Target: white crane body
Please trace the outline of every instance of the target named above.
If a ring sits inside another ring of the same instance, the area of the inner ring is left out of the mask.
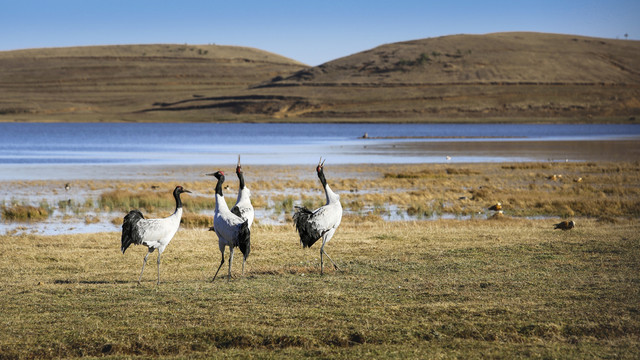
[[[121,250],[123,254],[131,244],[148,246],[148,251],[144,258],[142,269],[138,281],[140,283],[148,257],[154,250],[158,250],[157,268],[158,272],[158,277],[157,284],[160,284],[160,267],[161,255],[172,239],[178,230],[183,212],[182,203],[180,197],[181,193],[190,193],[190,191],[183,189],[182,186],[177,186],[174,190],[173,194],[176,201],[176,208],[173,214],[165,218],[157,219],[145,219],[142,213],[138,210],[132,210],[125,216],[122,227]]]
[[[250,190],[245,187],[239,190],[237,201],[234,207],[230,211],[237,216],[248,221],[248,225],[250,229],[254,219],[255,212],[250,200]]]
[[[213,278],[212,282],[214,281],[220,269],[224,263],[224,255],[225,247],[229,247],[230,250],[228,272],[228,281],[230,281],[232,264],[235,248],[239,247],[243,255],[242,275],[244,272],[244,267],[248,256],[250,252],[250,236],[249,221],[231,212],[228,207],[222,192],[222,184],[225,178],[223,172],[219,171],[210,175],[215,176],[218,180],[216,187],[216,202],[214,216],[214,231],[218,237],[219,249],[221,253],[221,262]]]
[[[238,195],[236,200],[236,204],[232,207],[230,211],[237,216],[247,221],[250,229],[254,219],[255,212],[250,199],[251,194],[250,189],[246,187],[243,173],[240,161],[240,155],[239,155],[236,169],[236,173],[239,180],[239,188]]]
[[[305,208],[296,206],[296,210],[293,216],[294,223],[299,234],[301,243],[304,248],[310,247],[318,240],[322,237],[322,245],[320,250],[321,264],[321,275],[323,272],[323,255],[327,256],[337,270],[339,268],[324,249],[325,245],[330,241],[341,222],[342,214],[342,208],[339,195],[333,192],[327,183],[323,171],[323,166],[324,162],[318,164],[316,171],[325,191],[326,201],[325,205],[313,211]]]

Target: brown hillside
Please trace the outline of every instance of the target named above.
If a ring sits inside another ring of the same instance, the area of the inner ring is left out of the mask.
[[[635,121],[640,112],[640,41],[598,39],[574,36],[532,33],[500,33],[485,35],[459,35],[389,44],[300,71],[290,76],[276,78],[241,93],[237,99],[212,99],[207,103],[199,103],[200,109],[211,111],[228,111],[238,114],[263,114],[270,117],[294,119],[298,121],[579,121]],[[162,109],[154,108],[148,111],[191,109],[190,105],[182,102]]]
[[[152,106],[156,103],[169,102],[178,99],[228,95],[275,76],[290,74],[307,66],[292,60],[260,50],[242,47],[207,45],[128,45],[124,46],[101,46],[66,48],[38,49],[0,52],[0,120],[105,121],[128,120],[140,120],[139,110]],[[176,114],[163,117],[169,120],[211,120],[205,113],[192,117],[188,114]]]
[[[640,84],[640,42],[598,39],[561,35],[526,33],[499,33],[486,35],[458,35],[389,44],[333,61],[299,73],[278,83],[342,85],[395,85],[488,84],[497,83],[576,84],[593,83],[613,85]]]
[[[27,119],[136,120],[143,121],[210,121],[233,120],[269,121],[275,119],[295,121],[634,121],[640,114],[640,42],[537,33],[498,33],[485,35],[458,35],[389,44],[310,68],[285,58],[252,49],[229,47],[168,45],[59,49],[45,49],[0,53],[0,116],[0,120]]]
[[[287,116],[287,106],[292,106],[293,115],[312,118],[333,118],[402,119],[410,121],[472,120],[490,119],[502,121],[523,120],[599,121],[616,119],[625,121],[640,115],[640,42],[533,33],[500,33],[485,35],[459,35],[389,44],[301,71],[289,77],[264,84],[260,90],[283,95],[294,94],[304,97],[306,108],[297,100],[283,105],[279,115]],[[274,104],[268,104],[266,109],[272,109]]]

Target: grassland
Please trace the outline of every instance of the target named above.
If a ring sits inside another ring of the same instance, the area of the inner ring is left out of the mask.
[[[339,193],[348,212],[335,236],[326,249],[343,270],[319,275],[319,248],[302,249],[292,224],[270,225],[258,218],[252,230],[252,250],[244,277],[240,276],[241,261],[234,262],[234,279],[210,282],[221,258],[214,234],[206,230],[208,218],[197,214],[212,194],[211,181],[186,181],[183,185],[194,192],[183,198],[189,219],[163,254],[160,286],[156,286],[155,261],[151,261],[140,286],[136,283],[146,248],[137,245],[121,255],[119,232],[46,236],[32,234],[0,235],[0,359],[77,357],[246,358],[490,358],[637,358],[640,353],[640,204],[640,163],[608,163],[437,164],[378,166],[332,166],[325,169],[332,188]],[[258,210],[270,206],[289,214],[293,204],[306,203],[314,207],[322,196],[312,169],[247,166],[244,171]],[[172,199],[163,182],[72,182],[71,189],[90,188],[100,195],[94,204],[124,212],[134,203],[159,216],[171,211]],[[406,212],[413,208],[427,216],[453,213],[460,218],[429,221],[382,221],[390,203]],[[485,207],[498,201],[505,206],[505,217],[489,218]],[[576,220],[577,228],[564,232],[552,229],[560,217]],[[30,187],[59,186],[64,184],[34,182]],[[277,182],[263,174],[279,173]],[[234,183],[225,193],[235,194]]]
[[[430,358],[636,358],[640,352],[640,259],[639,222],[635,219],[613,224],[581,219],[577,228],[567,232],[553,231],[549,221],[538,220],[405,222],[345,221],[326,249],[344,270],[319,276],[318,249],[301,250],[292,226],[256,226],[253,231],[252,252],[245,277],[239,277],[239,261],[234,264],[235,279],[210,283],[220,256],[212,233],[202,230],[180,230],[162,258],[162,283],[156,288],[154,271],[148,271],[138,287],[137,277],[145,250],[135,246],[123,256],[119,251],[119,233],[43,237],[32,235],[0,237],[0,325],[0,358],[104,357],[283,358],[321,357]]]

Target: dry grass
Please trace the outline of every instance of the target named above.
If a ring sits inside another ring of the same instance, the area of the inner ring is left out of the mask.
[[[327,250],[344,272],[329,270],[325,276],[319,276],[318,247],[303,251],[291,226],[255,226],[252,232],[252,249],[245,278],[239,276],[240,262],[236,258],[233,281],[208,282],[219,263],[219,252],[213,234],[204,230],[180,230],[162,258],[162,285],[155,287],[155,264],[152,260],[140,286],[136,284],[145,248],[133,247],[123,256],[119,251],[119,233],[54,236],[0,236],[0,325],[0,352],[2,358],[69,358],[85,356],[189,358],[233,357],[324,358],[423,358],[427,357],[460,358],[492,357],[505,358],[636,358],[640,352],[640,290],[640,263],[637,219],[607,223],[580,218],[577,228],[567,232],[552,231],[552,220],[535,220],[395,222],[346,217]]]
[[[114,210],[127,211],[131,209],[143,209],[148,212],[154,212],[158,209],[162,209],[166,210],[175,208],[175,200],[172,193],[148,191],[134,192],[127,190],[113,190],[101,194],[98,200],[99,207],[105,210]],[[189,196],[189,194],[183,194],[181,198],[186,209],[195,210],[209,209],[212,208],[213,200],[209,197]]]

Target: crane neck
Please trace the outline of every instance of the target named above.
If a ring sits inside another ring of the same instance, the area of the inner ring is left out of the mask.
[[[318,176],[320,180],[325,191],[326,198],[327,204],[329,204],[338,201],[339,203],[339,196],[333,192],[327,183],[324,173],[322,169],[321,168],[318,172]]]
[[[222,192],[222,185],[225,180],[224,174],[223,176],[222,174],[218,179],[218,181],[216,185],[215,190],[216,195],[223,196],[224,196]]]
[[[327,201],[326,204],[330,204],[332,203],[339,202],[339,195],[333,192],[329,186],[330,185],[327,185],[323,188],[325,189],[326,201]]]
[[[239,184],[239,189],[241,190],[245,188],[245,184],[244,177],[242,172],[236,171],[239,180],[240,186]]]
[[[324,173],[322,169],[321,168],[318,172],[318,176],[320,180],[323,187],[324,188],[328,187],[327,186],[327,184]]]
[[[182,204],[181,200],[180,193],[176,187],[173,194],[175,199],[176,205],[176,211],[181,208],[182,208]]]

